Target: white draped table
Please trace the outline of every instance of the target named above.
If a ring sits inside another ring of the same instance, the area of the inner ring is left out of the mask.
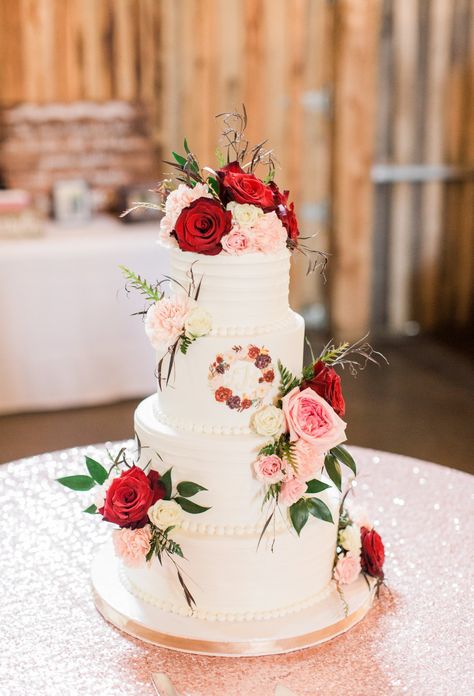
[[[185,696],[272,696],[276,683],[282,683],[299,696],[446,696],[474,693],[474,663],[472,659],[474,581],[472,558],[474,539],[474,476],[394,454],[351,448],[360,466],[355,501],[365,506],[385,541],[387,586],[366,617],[347,633],[321,646],[285,655],[245,658],[220,658],[178,653],[140,642],[106,623],[95,609],[90,586],[90,561],[95,548],[110,535],[109,526],[80,511],[90,502],[91,493],[78,494],[61,487],[54,478],[84,471],[84,454],[97,458],[106,458],[105,446],[99,445],[46,454],[0,466],[0,549],[2,590],[0,594],[0,693],[11,696],[154,696],[151,674],[164,671]],[[123,443],[108,443],[108,448],[115,453]]]
[[[60,408],[85,405],[148,394],[154,390],[154,355],[142,330],[140,317],[130,317],[131,313],[143,308],[143,301],[135,295],[127,296],[124,290],[125,283],[118,268],[120,263],[127,266],[154,281],[168,271],[167,253],[157,245],[157,223],[123,224],[112,218],[100,217],[90,223],[71,228],[49,223],[45,237],[19,240],[0,240],[0,413]]]

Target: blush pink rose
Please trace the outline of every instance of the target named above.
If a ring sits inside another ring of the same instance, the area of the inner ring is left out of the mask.
[[[185,322],[189,314],[192,307],[192,302],[186,295],[181,295],[174,298],[164,298],[150,306],[147,312],[145,320],[145,331],[151,343],[157,350],[173,344],[183,332]]]
[[[254,468],[256,473],[257,479],[265,483],[270,484],[276,483],[282,481],[284,477],[283,464],[282,460],[276,455],[267,455],[269,456],[259,457],[254,464]]]
[[[114,530],[112,537],[116,555],[121,559],[126,566],[131,567],[141,567],[145,562],[145,557],[150,549],[151,533],[150,524],[138,529],[123,528],[118,530]]]
[[[333,447],[347,440],[345,434],[346,423],[337,415],[328,402],[311,389],[307,388],[301,391],[296,387],[282,399],[282,406],[290,436],[291,441],[302,439],[317,448],[320,453],[327,452]]]
[[[221,238],[221,244],[224,251],[233,255],[239,255],[253,251],[252,244],[248,234],[245,231],[238,227],[233,227],[229,233]]]
[[[338,584],[347,585],[355,581],[359,575],[361,568],[360,558],[359,558],[349,553],[339,558],[334,569],[334,578]]]
[[[307,481],[311,479],[320,471],[324,464],[324,457],[318,449],[304,439],[299,439],[296,443],[294,449],[296,460],[296,477],[303,481]]]
[[[256,225],[252,229],[252,239],[255,249],[264,253],[274,253],[286,248],[287,233],[282,223],[275,212],[269,212],[258,218]]]
[[[295,478],[282,482],[279,498],[279,502],[285,505],[289,506],[298,501],[306,491],[307,487],[305,483]]]

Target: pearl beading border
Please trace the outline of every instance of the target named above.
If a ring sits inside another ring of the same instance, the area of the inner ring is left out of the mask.
[[[137,598],[161,610],[180,615],[209,621],[232,622],[257,621],[278,618],[295,613],[313,606],[327,597],[333,589],[334,581],[332,580],[319,592],[309,598],[280,609],[263,611],[247,612],[217,611],[197,608],[193,611],[187,607],[182,607],[170,601],[159,599],[150,594],[139,589],[133,581],[127,575],[124,567],[120,565],[119,574],[120,580],[127,591]]]
[[[191,433],[217,435],[246,435],[254,432],[247,426],[222,426],[201,424],[184,422],[177,418],[172,418],[166,415],[154,405],[154,414],[158,421],[162,424],[178,430]]]
[[[208,536],[249,536],[259,536],[263,526],[239,525],[221,525],[195,522],[190,520],[183,520],[179,526],[179,530],[185,532],[193,534],[198,534]],[[290,529],[289,524],[283,520],[279,520],[275,525],[275,532],[279,533],[286,530]]]
[[[288,309],[287,316],[273,323],[264,325],[244,326],[214,326],[211,330],[208,336],[215,337],[242,336],[251,336],[268,333],[275,331],[281,330],[291,323],[293,316],[292,310]]]

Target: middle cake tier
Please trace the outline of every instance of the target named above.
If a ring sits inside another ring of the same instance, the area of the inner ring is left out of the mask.
[[[250,421],[253,414],[264,405],[272,403],[277,395],[280,378],[278,366],[279,362],[296,375],[300,373],[302,366],[304,342],[304,319],[292,310],[287,310],[280,322],[275,323],[270,330],[240,335],[225,330],[222,335],[212,335],[203,337],[191,345],[186,354],[176,352],[168,384],[162,383],[159,399],[155,404],[155,416],[162,423],[178,430],[196,433],[223,434],[245,434],[250,432]],[[163,368],[163,373],[167,375],[168,357]]]

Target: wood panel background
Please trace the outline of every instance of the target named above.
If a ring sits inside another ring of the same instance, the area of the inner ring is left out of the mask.
[[[332,253],[328,287],[318,278],[304,279],[304,258],[295,263],[294,305],[316,307],[315,319],[321,319],[321,306],[329,306],[333,331],[357,336],[371,325],[397,332],[468,326],[473,307],[474,209],[474,0],[188,0],[0,0],[0,105],[118,99],[145,103],[152,113],[154,142],[163,152],[179,147],[185,134],[202,161],[212,161],[218,127],[213,115],[246,104],[250,119],[249,134],[254,141],[268,136],[280,162],[279,182],[293,191],[304,235],[318,234],[317,246]]]

